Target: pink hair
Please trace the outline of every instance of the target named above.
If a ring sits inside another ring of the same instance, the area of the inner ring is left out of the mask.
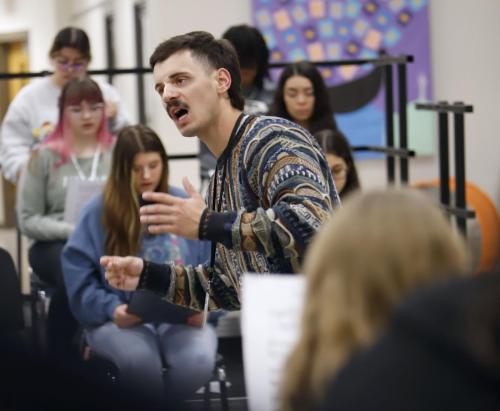
[[[65,108],[70,105],[78,105],[84,100],[90,103],[104,103],[104,99],[101,91],[96,82],[86,76],[85,78],[75,78],[69,81],[64,87],[59,98],[59,120],[54,131],[41,143],[60,155],[61,159],[55,166],[58,167],[68,161],[70,154],[70,147],[67,135],[65,131],[68,125],[68,117],[65,112]],[[113,142],[114,138],[108,127],[108,122],[105,115],[105,106],[103,104],[101,122],[97,131],[97,141],[103,151],[107,149]]]

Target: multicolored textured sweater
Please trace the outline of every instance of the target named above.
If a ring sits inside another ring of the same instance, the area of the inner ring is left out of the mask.
[[[147,288],[163,295],[169,300],[179,304],[202,309],[208,284],[210,278],[210,295],[209,308],[239,309],[240,275],[246,272],[269,273],[290,273],[298,271],[305,251],[312,238],[339,202],[338,197],[327,162],[321,149],[309,132],[296,124],[281,118],[264,116],[252,117],[242,115],[236,124],[227,147],[220,157],[207,194],[207,207],[200,223],[200,239],[209,240],[217,244],[213,265],[208,262],[202,266],[157,265],[146,261],[138,288]]]

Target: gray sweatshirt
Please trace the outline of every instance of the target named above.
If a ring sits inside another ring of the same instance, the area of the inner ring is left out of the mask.
[[[29,162],[22,172],[17,193],[17,210],[19,226],[24,235],[34,240],[45,241],[67,239],[73,230],[73,225],[63,221],[65,201],[68,181],[68,177],[78,177],[78,171],[70,160],[59,166],[55,166],[60,160],[60,155],[45,146],[34,152]],[[111,150],[108,149],[100,155],[97,171],[97,179],[105,180],[110,169],[111,159]],[[85,176],[90,176],[93,158],[78,158],[78,163]]]

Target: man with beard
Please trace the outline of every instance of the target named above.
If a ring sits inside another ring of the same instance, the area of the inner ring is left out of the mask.
[[[154,203],[141,208],[141,222],[148,225],[150,233],[170,233],[188,238],[212,241],[211,261],[202,266],[157,265],[135,257],[104,256],[101,260],[107,271],[107,279],[112,286],[128,290],[151,289],[177,304],[201,310],[208,305],[208,309],[221,308],[232,310],[240,309],[239,290],[240,275],[245,272],[270,273],[296,273],[308,244],[339,201],[329,168],[323,153],[311,135],[304,129],[289,121],[274,117],[246,115],[242,113],[244,102],[241,91],[238,59],[233,47],[225,40],[217,40],[207,32],[192,32],[169,39],[158,46],[150,59],[157,91],[168,114],[184,137],[198,136],[217,158],[217,166],[209,187],[206,203],[187,180],[182,181],[189,197],[185,199],[162,193],[143,193],[143,200]]]

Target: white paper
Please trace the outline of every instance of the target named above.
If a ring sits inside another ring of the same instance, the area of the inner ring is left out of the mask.
[[[292,275],[274,275],[244,274],[242,281],[242,327],[244,372],[247,396],[250,411],[276,411],[279,405],[278,392],[282,379],[282,373],[285,362],[289,354],[299,337],[305,288],[305,276],[296,274]]]
[[[71,223],[75,223],[84,204],[94,196],[102,191],[104,181],[100,180],[82,180],[77,177],[70,177],[67,181],[67,189],[65,201],[64,221]]]

